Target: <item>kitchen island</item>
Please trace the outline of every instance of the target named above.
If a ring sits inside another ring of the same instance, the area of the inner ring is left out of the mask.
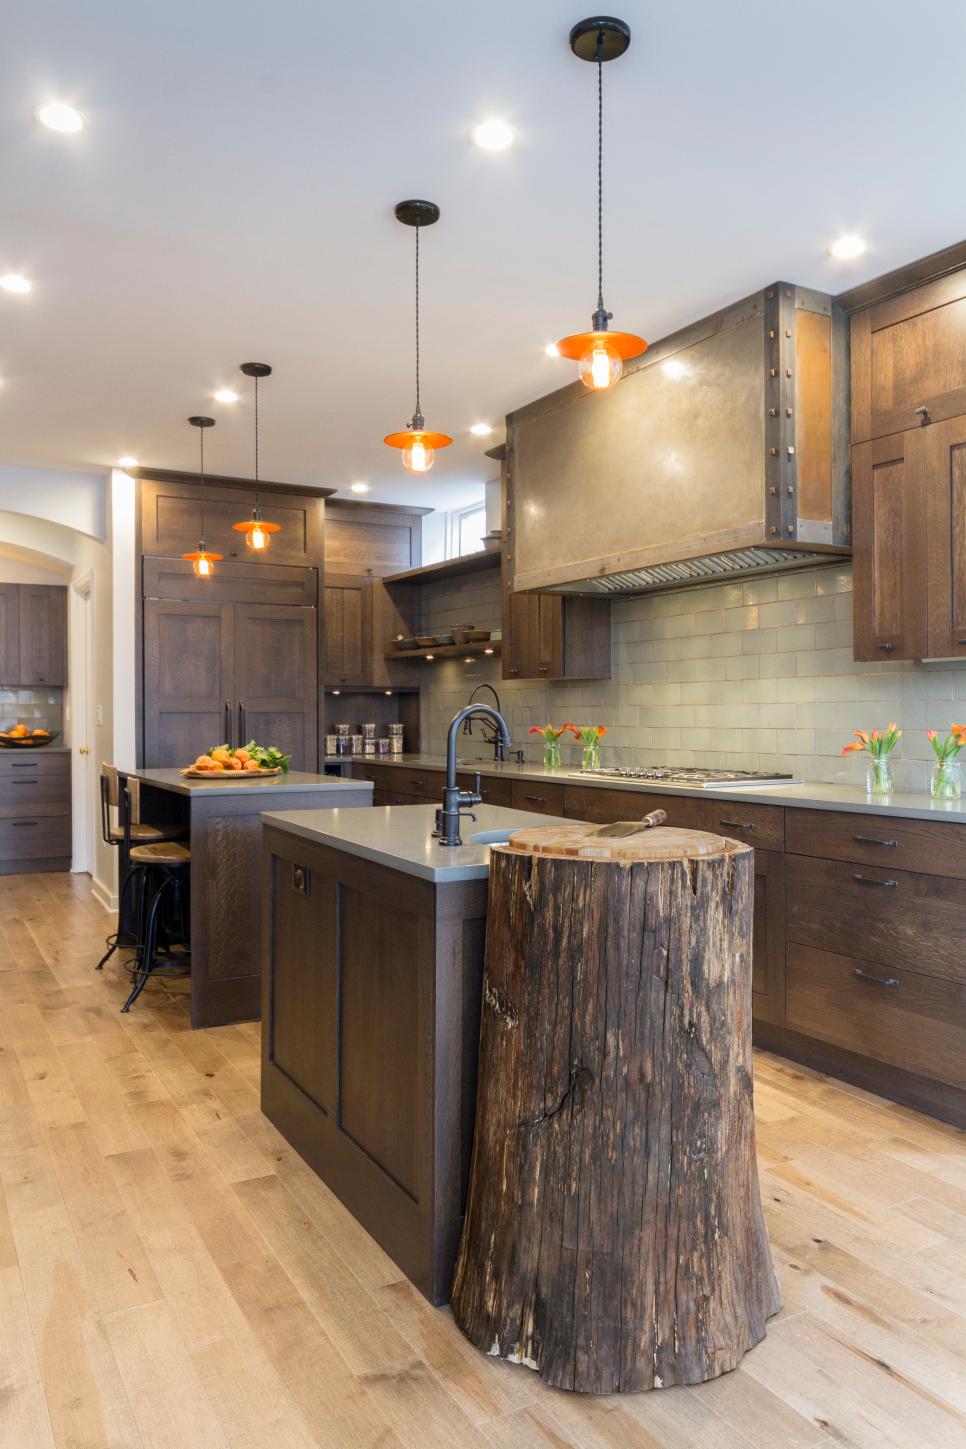
[[[262,1110],[423,1293],[434,1303],[446,1302],[459,1240],[473,1126],[489,866],[489,842],[505,839],[510,830],[547,822],[546,815],[480,805],[475,820],[463,820],[463,846],[444,847],[431,838],[436,807],[430,804],[365,810],[278,810],[264,814],[264,953],[262,1027]]]
[[[140,819],[151,824],[183,824],[191,852],[190,879],[191,919],[191,1026],[206,1027],[257,1018],[260,1007],[260,955],[262,899],[260,890],[261,812],[275,807],[295,811],[328,806],[347,808],[371,805],[371,783],[298,772],[240,781],[189,779],[177,769],[151,768],[124,772],[140,781]],[[120,860],[122,880],[129,862]],[[121,922],[122,931],[131,923]]]

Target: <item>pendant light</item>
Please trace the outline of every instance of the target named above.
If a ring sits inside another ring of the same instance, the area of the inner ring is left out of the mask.
[[[630,28],[624,21],[610,17],[597,17],[580,21],[570,32],[570,48],[580,60],[596,63],[598,72],[597,219],[598,261],[598,305],[592,316],[592,330],[562,338],[556,345],[558,355],[577,361],[579,378],[590,390],[599,391],[612,387],[621,377],[623,361],[641,355],[648,347],[647,341],[633,334],[608,330],[612,314],[605,309],[603,298],[602,160],[603,148],[603,64],[622,55],[630,45]]]
[[[395,206],[395,217],[403,224],[415,228],[415,408],[413,416],[406,429],[386,436],[384,442],[388,445],[402,450],[402,462],[409,471],[422,474],[429,471],[433,464],[436,450],[451,444],[453,440],[447,435],[427,430],[421,410],[420,387],[419,236],[420,227],[434,224],[439,219],[440,209],[434,203],[422,200],[406,200]]]
[[[202,578],[210,577],[213,572],[213,563],[224,559],[222,554],[208,550],[205,537],[206,513],[205,465],[204,460],[204,442],[205,430],[215,425],[215,419],[202,416],[193,416],[188,418],[189,424],[199,430],[200,460],[200,488],[202,508],[201,532],[197,550],[183,554],[182,558],[192,561],[195,575]]]
[[[268,547],[270,535],[280,531],[280,525],[262,519],[259,503],[259,432],[258,389],[259,379],[271,376],[272,368],[269,364],[251,362],[240,365],[240,371],[245,375],[254,379],[254,463],[255,497],[251,517],[233,525],[233,530],[246,534],[246,547],[255,552],[264,551]]]

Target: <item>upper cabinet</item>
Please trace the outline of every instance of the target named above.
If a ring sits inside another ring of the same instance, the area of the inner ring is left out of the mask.
[[[387,645],[398,634],[412,635],[418,629],[418,602],[413,591],[394,590],[391,594],[381,581],[386,576],[420,566],[422,517],[428,510],[338,501],[326,506],[324,598],[324,683],[331,686],[382,689],[418,683],[412,662],[385,660]]]
[[[0,589],[0,684],[10,687],[63,686],[67,684],[67,591],[65,586],[1,584]]]
[[[857,660],[966,658],[966,273],[964,269],[857,312],[852,319],[854,606],[854,652]]]
[[[374,644],[371,620],[372,579],[366,575],[345,575],[326,573],[324,592],[325,650],[325,682],[333,685],[362,686],[369,683],[370,657]]]
[[[966,413],[966,268],[860,311],[853,315],[851,326],[852,364],[852,436],[854,444],[878,438],[930,422],[937,422]]]
[[[254,500],[253,486],[241,480],[211,478],[203,487],[195,475],[133,469],[142,479],[139,495],[141,554],[150,557],[178,557],[195,548],[203,532],[209,548],[230,560],[269,565],[319,566],[322,555],[323,507],[322,489],[304,493],[276,484],[260,484],[260,505],[264,518],[281,525],[263,556],[248,549],[243,535],[235,531],[232,525],[250,516]]]

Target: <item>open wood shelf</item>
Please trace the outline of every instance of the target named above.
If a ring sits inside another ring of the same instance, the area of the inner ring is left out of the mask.
[[[502,640],[477,641],[463,645],[428,646],[423,648],[402,651],[397,649],[386,650],[385,659],[431,662],[440,659],[455,657],[472,658],[498,656],[502,653]],[[428,659],[431,654],[432,660]]]
[[[385,576],[382,581],[385,585],[401,583],[412,584],[421,584],[443,581],[481,571],[499,568],[502,560],[502,550],[498,549],[491,551],[481,551],[436,563]]]

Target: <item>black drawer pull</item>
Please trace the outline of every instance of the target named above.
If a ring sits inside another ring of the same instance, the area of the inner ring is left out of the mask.
[[[26,827],[35,827],[39,822],[35,820],[15,820],[12,822],[12,826],[21,828]]]
[[[747,831],[754,831],[757,827],[752,823],[729,819],[722,819],[718,822],[721,826],[741,829]]]
[[[412,788],[417,789],[421,789],[425,788],[425,782],[421,780],[413,780],[411,779],[410,783]]]
[[[546,797],[538,795],[530,795],[528,794],[523,797],[526,801],[534,803],[545,803]]]
[[[889,880],[881,881],[873,878],[869,878],[859,873],[854,873],[853,878],[857,883],[891,889],[892,888],[897,888],[898,884],[897,880]]]
[[[32,761],[28,762],[11,762],[11,768],[18,769],[35,769],[39,766],[37,761]]]
[[[878,646],[880,649],[886,652],[891,652],[895,647],[894,643],[889,642],[883,643]]]
[[[859,968],[854,968],[854,975],[861,980],[872,984],[876,984],[885,987],[896,988],[900,986],[899,980],[894,978],[881,978],[866,972]]]
[[[34,784],[39,783],[38,779],[20,778],[22,779],[14,779],[9,782],[13,785]]]
[[[857,843],[892,848],[897,848],[899,841],[892,839],[881,839],[855,834],[852,839]]]

